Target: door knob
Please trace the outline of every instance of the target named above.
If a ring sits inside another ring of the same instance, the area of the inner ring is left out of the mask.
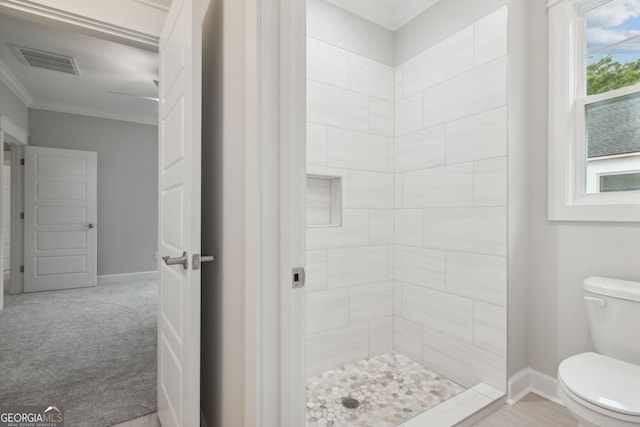
[[[172,257],[166,256],[162,257],[162,258],[166,264],[167,265],[171,266],[172,265],[182,265],[185,270],[188,269],[188,253],[183,251],[183,255],[180,257],[170,258]]]
[[[91,229],[95,228],[95,225],[92,223],[88,223],[90,224],[87,224],[87,226],[90,230]]]

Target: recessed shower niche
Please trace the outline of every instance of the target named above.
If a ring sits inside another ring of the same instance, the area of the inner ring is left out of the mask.
[[[318,227],[327,226],[341,226],[342,218],[342,178],[338,176],[307,175],[306,219],[308,226],[314,226]]]

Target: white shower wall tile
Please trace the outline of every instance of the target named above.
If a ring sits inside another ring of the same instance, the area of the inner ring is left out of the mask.
[[[505,307],[474,301],[474,345],[478,347],[500,356],[506,357],[506,325],[507,315]]]
[[[441,290],[445,290],[445,252],[440,250],[396,245],[394,265],[395,272],[394,279],[399,281]]]
[[[394,280],[394,316],[398,316],[401,314],[402,310],[402,283],[398,281]]]
[[[402,186],[403,182],[402,178],[402,174],[395,173],[394,176],[394,206],[397,210],[397,208],[402,206]]]
[[[422,129],[423,115],[423,107],[422,94],[419,93],[413,96],[396,102],[395,109],[395,136],[397,137],[418,131]]]
[[[507,272],[507,259],[503,256],[492,256],[448,251],[446,259],[446,287],[447,291],[461,296],[502,306],[506,306]]]
[[[394,136],[394,104],[393,102],[375,98],[371,98],[371,104],[370,129],[371,133],[384,136],[391,138]]]
[[[385,173],[369,172],[352,170],[350,173],[350,183],[349,206],[353,208],[384,208],[393,209],[394,177],[392,173]]]
[[[370,104],[369,97],[367,96],[333,86],[309,80],[307,83],[307,119],[309,122],[358,131],[368,132],[370,124]]]
[[[506,77],[506,58],[502,57],[489,63],[473,69],[463,74],[432,87],[423,92],[423,126],[426,128],[490,110],[506,105],[507,92]]]
[[[394,171],[397,173],[423,169],[446,164],[446,139],[445,126],[437,126],[432,128],[397,137],[395,141]]]
[[[360,286],[353,286],[348,289],[349,303],[349,323],[353,324],[376,319],[393,316],[393,281],[369,284]]]
[[[504,392],[506,388],[506,358],[481,349],[466,342],[461,341],[445,334],[423,327],[423,364],[444,376],[466,387],[471,387],[478,383],[483,382],[495,388]]]
[[[307,161],[308,165],[328,166],[328,129],[326,126],[309,123],[307,125],[307,143],[306,147]]]
[[[388,168],[388,145],[389,141],[387,137],[375,135],[369,133],[352,131],[344,129],[330,127],[328,130],[328,165],[331,167],[387,172]]]
[[[311,37],[307,37],[307,77],[308,79],[346,89],[349,87],[349,52],[345,50]]]
[[[394,99],[396,103],[404,98],[403,91],[403,75],[402,66],[397,66],[395,69],[395,97]]]
[[[369,321],[369,358],[383,353],[391,352],[393,349],[393,317],[389,317]]]
[[[446,153],[447,163],[452,164],[505,156],[507,148],[507,110],[505,106],[451,122],[446,125]]]
[[[422,209],[398,209],[401,205],[396,205],[394,221],[394,228],[395,244],[401,246],[409,246],[422,247]]]
[[[349,297],[347,289],[331,289],[317,292],[309,293],[306,298],[306,330],[307,334],[314,334],[334,329],[346,327],[349,323]]]
[[[478,161],[475,162],[474,179],[474,206],[507,206],[507,157],[496,158]]]
[[[308,95],[308,174],[341,176],[343,189],[342,226],[307,228],[310,319],[311,330],[307,334],[307,372],[320,372],[394,349],[453,379],[472,385],[482,381],[504,390],[505,374],[504,340],[506,323],[499,323],[506,303],[506,174],[507,134],[505,33],[506,11],[499,11],[457,33],[395,69],[315,39],[310,41]],[[343,314],[346,300],[347,324]]]
[[[394,351],[404,355],[417,362],[422,364],[422,327],[418,324],[407,321],[400,317],[396,314],[394,321]]]
[[[432,47],[413,57],[401,65],[403,76],[403,97],[409,97],[428,88],[451,78],[472,68],[474,64],[473,38],[474,38],[473,26],[469,26]]]
[[[390,66],[367,58],[356,54],[350,53],[350,89],[356,92],[390,101],[394,101],[394,68]]]
[[[403,208],[457,207],[473,207],[474,195],[474,165],[470,163],[454,165],[438,167],[405,173],[403,177]]]
[[[306,338],[306,370],[307,376],[311,375],[335,368],[347,363],[367,358],[369,354],[369,326],[367,321],[360,324],[352,325],[346,327],[317,334],[309,335]]]
[[[306,250],[306,285],[307,293],[310,293],[322,290],[327,288],[328,253],[326,249],[321,249],[317,250]]]
[[[456,296],[441,291],[437,291],[414,285],[404,284],[402,295],[403,299],[402,318],[411,322],[441,333],[445,335],[467,343],[471,345],[473,341],[473,300]]]
[[[328,252],[328,283],[330,288],[350,286],[386,281],[388,277],[387,255],[389,247],[383,246],[377,247],[362,247],[339,249],[330,249]]]
[[[366,209],[344,209],[342,215],[342,227],[307,227],[306,234],[307,249],[343,248],[350,247],[360,247],[367,246],[369,241],[368,230],[369,232],[369,211]]]
[[[432,248],[491,255],[506,256],[507,222],[506,208],[500,207],[475,207],[471,208],[455,208],[423,209],[423,246]]]
[[[476,22],[474,26],[475,36],[474,52],[475,66],[480,65],[507,54],[507,39],[508,7],[504,6],[486,17]]]
[[[308,273],[311,277],[307,295],[310,308],[307,335],[311,347],[308,362],[311,370],[326,370],[367,356],[392,350],[394,289],[393,279],[394,189],[393,159],[395,70],[391,67],[354,54],[318,40],[310,40],[309,53],[308,108],[308,149],[307,174],[340,177],[342,181],[342,220],[339,226],[307,227]],[[318,354],[313,348],[325,344],[331,347]],[[343,309],[346,300],[347,325]],[[364,345],[364,352],[356,349]]]
[[[369,212],[369,245],[373,246],[384,245],[394,245],[394,209],[371,209]]]

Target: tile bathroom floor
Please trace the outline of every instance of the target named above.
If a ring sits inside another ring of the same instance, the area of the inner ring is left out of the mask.
[[[402,355],[395,353],[386,353],[307,378],[306,385],[307,396],[306,419],[306,427],[326,426],[355,427],[373,426],[377,427],[396,426],[432,407],[464,391],[463,387],[445,378]],[[341,400],[346,397],[358,399],[360,406],[354,409],[346,409]]]

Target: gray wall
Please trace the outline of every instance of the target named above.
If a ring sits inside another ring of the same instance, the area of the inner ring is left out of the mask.
[[[531,243],[528,291],[528,349],[530,366],[549,375],[555,376],[558,363],[569,355],[591,349],[586,316],[583,305],[581,285],[584,278],[593,275],[598,275],[640,281],[640,269],[637,264],[640,251],[640,223],[551,222],[547,220],[547,74],[547,16],[545,0],[528,0],[529,55],[528,74],[529,137],[527,141],[529,153],[531,212],[531,221],[528,238]]]
[[[157,250],[157,221],[158,213],[157,190],[157,139],[157,127],[148,125],[62,113],[30,109],[29,114],[30,145],[55,148],[96,151],[98,159],[98,218],[97,222],[98,238],[97,248],[98,266],[98,276],[158,270],[154,255]]]
[[[0,115],[3,115],[7,117],[25,130],[28,130],[28,109],[16,95],[6,86],[4,82],[0,80]]]

